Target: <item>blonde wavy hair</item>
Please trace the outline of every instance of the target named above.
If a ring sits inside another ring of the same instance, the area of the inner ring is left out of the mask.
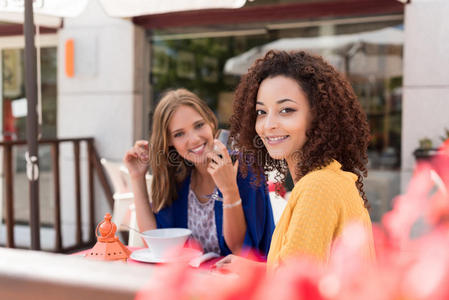
[[[174,113],[180,106],[189,106],[199,113],[203,118],[211,127],[214,137],[218,127],[218,122],[212,110],[195,94],[185,89],[175,89],[167,92],[156,106],[153,117],[152,130],[150,139],[149,156],[149,162],[153,177],[151,187],[152,206],[154,212],[158,212],[163,208],[173,203],[177,196],[177,186],[185,179],[193,164],[182,158],[173,146],[170,146],[170,141],[169,124]]]

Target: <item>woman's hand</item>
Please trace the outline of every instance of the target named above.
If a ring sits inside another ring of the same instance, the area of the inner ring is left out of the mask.
[[[234,194],[238,193],[237,179],[238,166],[238,162],[237,160],[233,166],[231,158],[225,146],[219,140],[214,140],[214,150],[208,153],[207,156],[210,161],[207,170],[212,177],[216,185],[223,195]]]
[[[219,261],[214,265],[215,269],[221,272],[226,273],[230,273],[241,274],[252,270],[253,269],[261,269],[257,271],[264,271],[266,267],[265,263],[258,262],[248,259],[232,254],[225,257]]]
[[[214,267],[217,269],[226,270],[234,263],[239,260],[239,257],[235,255],[231,254],[229,255],[228,255],[222,259],[215,263]]]
[[[239,253],[243,246],[246,230],[246,222],[237,183],[238,161],[233,165],[231,159],[225,146],[220,141],[216,140],[214,142],[214,150],[208,153],[207,155],[210,160],[207,170],[213,179],[216,185],[223,195],[223,235],[228,248],[234,253]]]
[[[148,170],[149,164],[149,148],[148,141],[140,140],[135,143],[134,147],[128,150],[125,154],[123,161],[129,172],[131,178],[143,177]]]

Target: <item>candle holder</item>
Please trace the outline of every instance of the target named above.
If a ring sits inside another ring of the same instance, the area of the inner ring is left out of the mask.
[[[111,215],[107,212],[103,221],[98,224],[96,230],[97,242],[93,248],[85,255],[86,258],[98,260],[109,261],[121,260],[126,262],[131,253],[127,248],[127,247],[122,244],[119,239],[115,234],[117,230],[117,226],[111,221]]]

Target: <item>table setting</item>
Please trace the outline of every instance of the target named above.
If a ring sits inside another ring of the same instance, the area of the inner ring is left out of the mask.
[[[142,232],[133,228],[128,228],[134,231],[143,238],[147,247],[142,248],[125,246],[116,235],[117,227],[111,220],[111,215],[107,212],[103,221],[99,223],[96,229],[97,242],[93,248],[76,253],[76,255],[81,255],[89,259],[109,261],[122,261],[131,264],[171,264],[176,263],[181,264],[185,264],[193,268],[212,269],[215,262],[222,258],[219,254],[212,252],[203,253],[203,252],[191,236],[191,230],[184,228],[169,228],[149,230]]]

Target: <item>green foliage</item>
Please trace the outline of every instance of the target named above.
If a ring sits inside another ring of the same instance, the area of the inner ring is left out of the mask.
[[[431,149],[433,148],[433,144],[431,140],[427,137],[423,138],[419,140],[420,149],[424,149],[426,150]]]
[[[261,36],[251,36],[247,37],[226,37],[168,40],[156,40],[153,42],[152,57],[151,84],[153,88],[153,99],[159,100],[162,93],[169,89],[180,88],[186,88],[197,94],[201,98],[215,111],[218,109],[218,102],[221,92],[233,92],[239,80],[239,76],[224,74],[223,69],[227,60],[248,50],[257,45],[265,44],[271,40],[269,37]]]
[[[440,139],[444,142],[449,139],[449,129],[447,128],[445,128],[445,134],[441,136],[440,135]]]

